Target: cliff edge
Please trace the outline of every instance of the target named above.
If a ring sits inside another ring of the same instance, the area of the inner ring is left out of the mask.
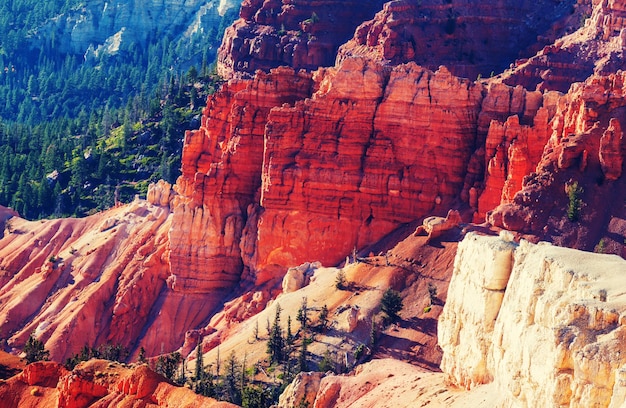
[[[540,406],[599,407],[619,407],[625,402],[626,345],[624,338],[626,326],[626,301],[623,278],[626,261],[618,256],[591,253],[558,247],[546,243],[534,244],[523,240],[518,244],[510,241],[505,233],[502,238],[469,234],[459,245],[447,300],[439,321],[439,343],[444,352],[441,367],[452,384],[469,389],[481,384],[493,382],[502,398],[501,406],[514,407]]]

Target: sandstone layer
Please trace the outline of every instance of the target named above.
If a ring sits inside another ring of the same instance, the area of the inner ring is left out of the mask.
[[[603,250],[622,254],[626,232],[621,226],[626,218],[625,200],[626,182],[624,175],[624,160],[626,156],[626,143],[622,132],[626,118],[624,114],[624,86],[626,75],[622,71],[605,76],[593,76],[583,83],[574,84],[569,93],[559,99],[557,110],[551,124],[552,131],[536,170],[523,177],[523,188],[508,204],[504,203],[489,215],[488,220],[496,226],[528,234],[555,242],[560,245],[591,250],[602,241]]]
[[[524,241],[518,244],[495,237],[486,237],[470,234],[460,243],[446,304],[439,322],[439,341],[444,353],[441,366],[451,382],[461,387],[471,388],[478,384],[493,383],[503,398],[501,406],[514,407],[540,406],[599,407],[620,407],[625,401],[623,374],[626,362],[626,344],[624,340],[626,301],[622,275],[626,268],[626,261],[618,256],[595,254],[558,247],[545,243],[537,245]]]
[[[508,202],[521,187],[523,177],[535,168],[550,134],[549,124],[555,113],[559,94],[532,92],[496,83],[487,86],[455,77],[444,67],[434,72],[411,63],[392,67],[363,58],[347,58],[335,67],[309,74],[285,68],[257,74],[254,80],[232,80],[207,104],[201,130],[187,134],[183,155],[183,174],[175,186],[181,198],[174,210],[174,223],[190,229],[172,230],[172,266],[178,279],[193,279],[202,269],[217,276],[222,285],[237,283],[243,266],[247,272],[243,276],[260,284],[303,262],[318,260],[325,264],[335,264],[353,249],[374,243],[399,225],[430,214],[444,215],[451,206],[467,203],[480,217],[502,202]]]
[[[85,345],[92,347],[108,344],[125,346],[131,352],[143,346],[149,355],[178,348],[184,339],[185,331],[198,325],[221,299],[190,295],[184,297],[175,293],[172,287],[173,276],[170,272],[168,235],[173,217],[169,209],[170,185],[162,182],[150,190],[149,197],[164,206],[157,206],[141,200],[82,219],[45,220],[32,222],[18,218],[14,213],[2,211],[8,218],[3,224],[4,237],[0,249],[0,330],[4,341],[14,350],[20,350],[31,333],[44,342],[53,359],[60,361],[76,353]]]
[[[531,58],[517,60],[512,68],[504,73],[501,78],[506,83],[513,85],[521,84],[529,89],[549,89],[567,92],[572,83],[584,81],[593,74],[604,75],[615,72],[624,66],[624,41],[626,41],[626,2],[618,0],[599,1],[577,1],[575,17],[579,20],[570,21],[569,25],[571,33],[546,46]]]

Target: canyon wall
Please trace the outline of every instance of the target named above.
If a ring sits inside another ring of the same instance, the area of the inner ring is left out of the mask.
[[[560,245],[591,250],[602,241],[604,249],[619,254],[624,254],[624,239],[626,235],[626,209],[623,204],[626,200],[626,179],[623,172],[626,147],[622,130],[626,122],[624,97],[626,74],[619,72],[605,76],[593,76],[583,83],[574,84],[568,93],[559,99],[557,111],[552,121],[551,132],[538,166],[523,179],[523,189],[508,203],[504,203],[489,214],[488,221],[496,226],[521,232],[555,242]]]
[[[539,163],[542,147],[549,139],[549,123],[555,112],[559,94],[532,92],[499,84],[484,85],[456,77],[443,67],[434,72],[411,63],[391,67],[365,58],[346,58],[336,67],[321,69],[311,74],[283,68],[257,74],[253,80],[231,80],[210,101],[204,112],[202,129],[187,134],[183,155],[183,173],[175,188],[180,195],[174,207],[174,229],[170,232],[172,269],[179,280],[212,281],[235,284],[244,266],[244,278],[262,283],[303,262],[319,260],[326,264],[337,264],[352,250],[375,242],[401,224],[433,213],[444,215],[450,207],[468,202],[483,215],[503,200],[509,200],[521,188],[522,178]]]
[[[451,383],[464,388],[472,388],[480,384],[493,382],[502,398],[500,406],[513,407],[544,406],[595,407],[620,407],[625,401],[624,373],[626,369],[626,326],[623,317],[626,312],[626,300],[622,275],[626,268],[626,261],[618,256],[589,253],[542,243],[537,245],[524,241],[518,244],[501,234],[503,238],[481,236],[470,233],[459,245],[447,301],[439,321],[439,343],[444,353],[441,366]]]

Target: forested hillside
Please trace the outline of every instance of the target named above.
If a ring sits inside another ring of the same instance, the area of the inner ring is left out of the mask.
[[[58,51],[60,42],[69,40],[56,37],[54,30],[43,42],[40,29],[64,18],[67,13],[78,14],[86,6],[77,0],[10,0],[0,4],[0,205],[10,206],[29,219],[53,216],[82,216],[94,210],[110,207],[117,200],[128,201],[136,194],[144,193],[149,182],[162,178],[173,182],[178,174],[181,143],[184,131],[194,125],[193,118],[199,113],[208,92],[214,88],[209,74],[224,29],[236,16],[238,8],[230,8],[217,27],[209,27],[203,34],[191,37],[155,34],[147,43],[131,42],[114,55],[102,53],[97,57]]]

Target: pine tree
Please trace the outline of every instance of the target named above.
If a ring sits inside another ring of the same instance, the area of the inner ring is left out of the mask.
[[[284,348],[285,344],[284,339],[282,333],[282,329],[280,325],[280,315],[282,310],[279,304],[277,304],[274,322],[271,328],[267,346],[267,352],[270,358],[270,363],[278,362],[279,363],[284,360]]]
[[[39,361],[47,361],[49,357],[49,351],[45,349],[43,342],[42,342],[34,337],[34,334],[31,334],[24,347],[23,352],[26,354],[25,357],[27,364]]]
[[[398,292],[390,288],[388,288],[384,293],[381,302],[380,306],[382,311],[387,315],[387,320],[392,322],[399,319],[398,313],[403,309],[403,301]]]

